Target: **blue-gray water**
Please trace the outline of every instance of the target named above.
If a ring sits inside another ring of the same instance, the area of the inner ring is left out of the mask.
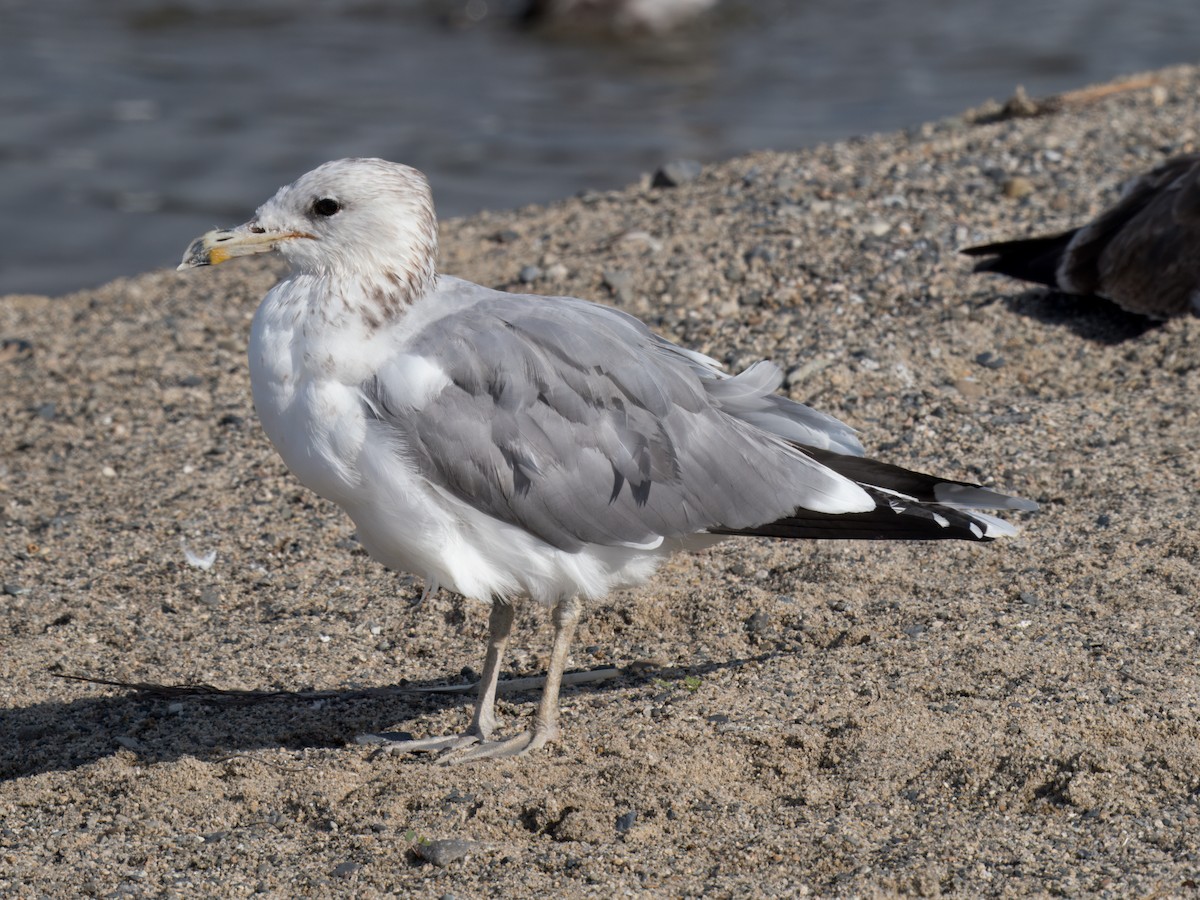
[[[712,25],[677,41],[559,41],[513,28],[503,15],[514,0],[486,0],[490,14],[473,27],[451,24],[468,0],[0,0],[0,292],[56,293],[175,263],[190,238],[208,227],[240,223],[278,186],[327,158],[374,154],[416,165],[430,176],[442,216],[560,199],[582,189],[618,187],[671,158],[718,159],[753,149],[792,149],[858,133],[891,129],[952,114],[991,97],[1002,99],[1020,82],[1034,96],[1200,57],[1200,4],[1191,0],[728,0]]]

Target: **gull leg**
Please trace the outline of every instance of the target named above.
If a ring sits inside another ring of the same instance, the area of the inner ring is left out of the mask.
[[[468,733],[476,735],[483,741],[489,740],[496,726],[495,703],[499,673],[503,656],[510,634],[515,614],[514,605],[499,599],[494,599],[489,618],[489,637],[483,672],[478,688],[478,698]]]
[[[559,693],[571,642],[581,614],[581,603],[576,596],[560,602],[554,611],[555,636],[545,684],[534,724],[534,745],[527,748],[532,750],[558,739]]]
[[[480,742],[487,742],[495,728],[495,701],[499,674],[504,651],[510,635],[515,613],[513,605],[497,597],[493,602],[489,618],[489,638],[482,676],[478,686],[478,698],[470,725],[463,734],[408,740],[397,740],[388,733],[359,735],[358,744],[380,744],[377,752],[395,755],[416,752],[427,752],[464,749]]]
[[[577,597],[561,600],[555,607],[551,618],[555,626],[555,636],[544,688],[532,728],[507,740],[497,741],[482,740],[479,745],[444,759],[447,764],[456,764],[484,759],[522,756],[558,739],[559,692],[571,641],[581,613],[581,603]]]

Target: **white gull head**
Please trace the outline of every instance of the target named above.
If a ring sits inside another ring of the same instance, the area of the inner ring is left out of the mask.
[[[422,173],[411,167],[375,158],[350,158],[327,162],[284,187],[258,209],[252,219],[237,228],[211,231],[193,241],[186,252],[179,269],[218,264],[233,257],[275,251],[287,259],[296,275],[311,275],[361,287],[365,295],[385,295],[396,307],[405,306],[422,296],[434,283],[437,252],[437,226],[429,185]]]

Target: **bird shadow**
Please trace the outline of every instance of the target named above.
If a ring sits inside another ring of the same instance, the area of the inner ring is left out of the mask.
[[[1065,327],[1085,340],[1107,345],[1117,345],[1145,334],[1162,326],[1162,321],[1126,311],[1110,301],[1100,297],[1071,295],[1056,291],[1034,288],[1012,296],[997,297],[988,303],[1001,299],[1010,311],[1052,326]]]
[[[120,692],[65,701],[48,701],[0,711],[0,782],[50,772],[75,770],[124,751],[133,753],[142,765],[175,761],[185,756],[216,762],[256,749],[345,748],[358,734],[381,731],[387,723],[402,722],[450,707],[474,704],[475,691],[448,692],[444,681],[412,682],[386,687],[321,691],[224,691],[204,685],[182,686],[115,682],[68,675],[73,680],[114,687]],[[620,670],[618,675],[564,687],[564,696],[574,693],[600,694],[641,682],[706,674],[719,669],[737,668],[779,654],[775,652],[763,656],[684,667],[635,666]],[[511,691],[516,698],[534,696],[541,688]]]
[[[187,756],[215,760],[258,749],[273,748],[298,749],[343,746],[358,733],[376,729],[382,722],[403,721],[429,709],[463,702],[458,695],[386,694],[386,689],[377,689],[374,698],[367,692],[350,690],[323,692],[319,700],[281,694],[244,702],[218,702],[211,693],[181,691],[173,697],[131,686],[121,693],[82,697],[68,701],[49,701],[0,711],[0,731],[8,738],[0,743],[0,782],[25,776],[80,768],[125,750],[134,753],[142,764],[168,762]]]

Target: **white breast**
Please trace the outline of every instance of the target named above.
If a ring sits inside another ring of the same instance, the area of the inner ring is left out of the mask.
[[[438,557],[453,522],[433,490],[408,462],[392,435],[386,434],[369,415],[359,386],[381,365],[400,366],[414,384],[413,396],[393,398],[403,404],[429,397],[440,383],[435,368],[414,357],[388,350],[397,340],[384,334],[347,333],[348,328],[305,328],[309,312],[302,284],[283,282],[263,299],[252,324],[248,355],[254,401],[263,428],[289,469],[305,486],[342,507],[358,525],[360,539],[371,554],[388,566],[453,585]]]

